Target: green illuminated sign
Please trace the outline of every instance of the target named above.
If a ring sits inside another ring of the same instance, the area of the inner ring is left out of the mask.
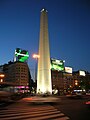
[[[18,59],[18,61],[23,62],[25,62],[29,57],[28,51],[24,50],[22,50],[19,48],[18,47],[15,51],[15,54]]]
[[[53,70],[64,71],[64,61],[62,60],[51,59],[51,69]]]

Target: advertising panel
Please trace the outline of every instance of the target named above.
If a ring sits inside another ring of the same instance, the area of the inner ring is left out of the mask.
[[[72,73],[72,68],[70,67],[65,67],[65,72],[68,73]]]
[[[15,53],[15,55],[18,60],[18,61],[23,62],[25,62],[29,57],[28,51],[27,50],[23,50],[19,48],[16,48]]]
[[[85,71],[81,71],[80,69],[79,74],[81,76],[85,76]]]
[[[62,60],[51,59],[51,70],[53,70],[64,71],[64,61]]]

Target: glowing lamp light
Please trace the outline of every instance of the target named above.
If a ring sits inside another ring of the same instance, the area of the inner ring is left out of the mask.
[[[75,81],[75,85],[78,85],[78,81],[76,79]]]
[[[2,78],[0,82],[3,82],[3,80]]]
[[[2,78],[6,76],[4,74],[0,74],[1,79]]]
[[[89,101],[85,103],[88,105],[90,105],[90,101]]]
[[[38,58],[41,57],[37,54],[33,54],[33,58]]]

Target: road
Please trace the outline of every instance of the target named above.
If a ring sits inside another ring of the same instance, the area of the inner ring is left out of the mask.
[[[54,104],[53,106],[65,114],[72,120],[90,120],[90,110],[85,104],[86,101],[89,100],[90,100],[90,95],[89,97],[85,97],[82,99],[72,99],[65,97],[61,97],[61,99],[59,103],[58,104]]]
[[[89,110],[85,104],[85,102],[90,98],[78,99],[70,99],[64,96],[60,97],[59,98],[59,102],[55,103],[57,104],[53,103],[53,104],[49,102],[50,103],[44,102],[46,103],[37,104],[29,101],[32,100],[31,97],[27,98],[24,98],[12,104],[5,107],[0,108],[0,119],[3,120],[21,120],[19,119],[24,120],[90,120],[90,108]]]
[[[33,103],[27,100],[30,100],[28,99],[24,99],[26,98],[22,99],[12,104],[5,107],[2,107],[2,110],[0,107],[0,120],[70,120],[68,116],[67,116],[59,110],[58,110],[51,105],[45,102],[46,103]]]

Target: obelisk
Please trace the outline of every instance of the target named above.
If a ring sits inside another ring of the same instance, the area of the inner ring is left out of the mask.
[[[48,20],[47,11],[46,9],[42,9],[41,11],[40,24],[40,31],[39,46],[39,54],[40,58],[39,56],[38,61],[37,78],[37,93],[42,94],[49,93],[47,94],[52,94],[52,86],[51,77],[50,62],[50,53],[49,42],[48,27]]]

